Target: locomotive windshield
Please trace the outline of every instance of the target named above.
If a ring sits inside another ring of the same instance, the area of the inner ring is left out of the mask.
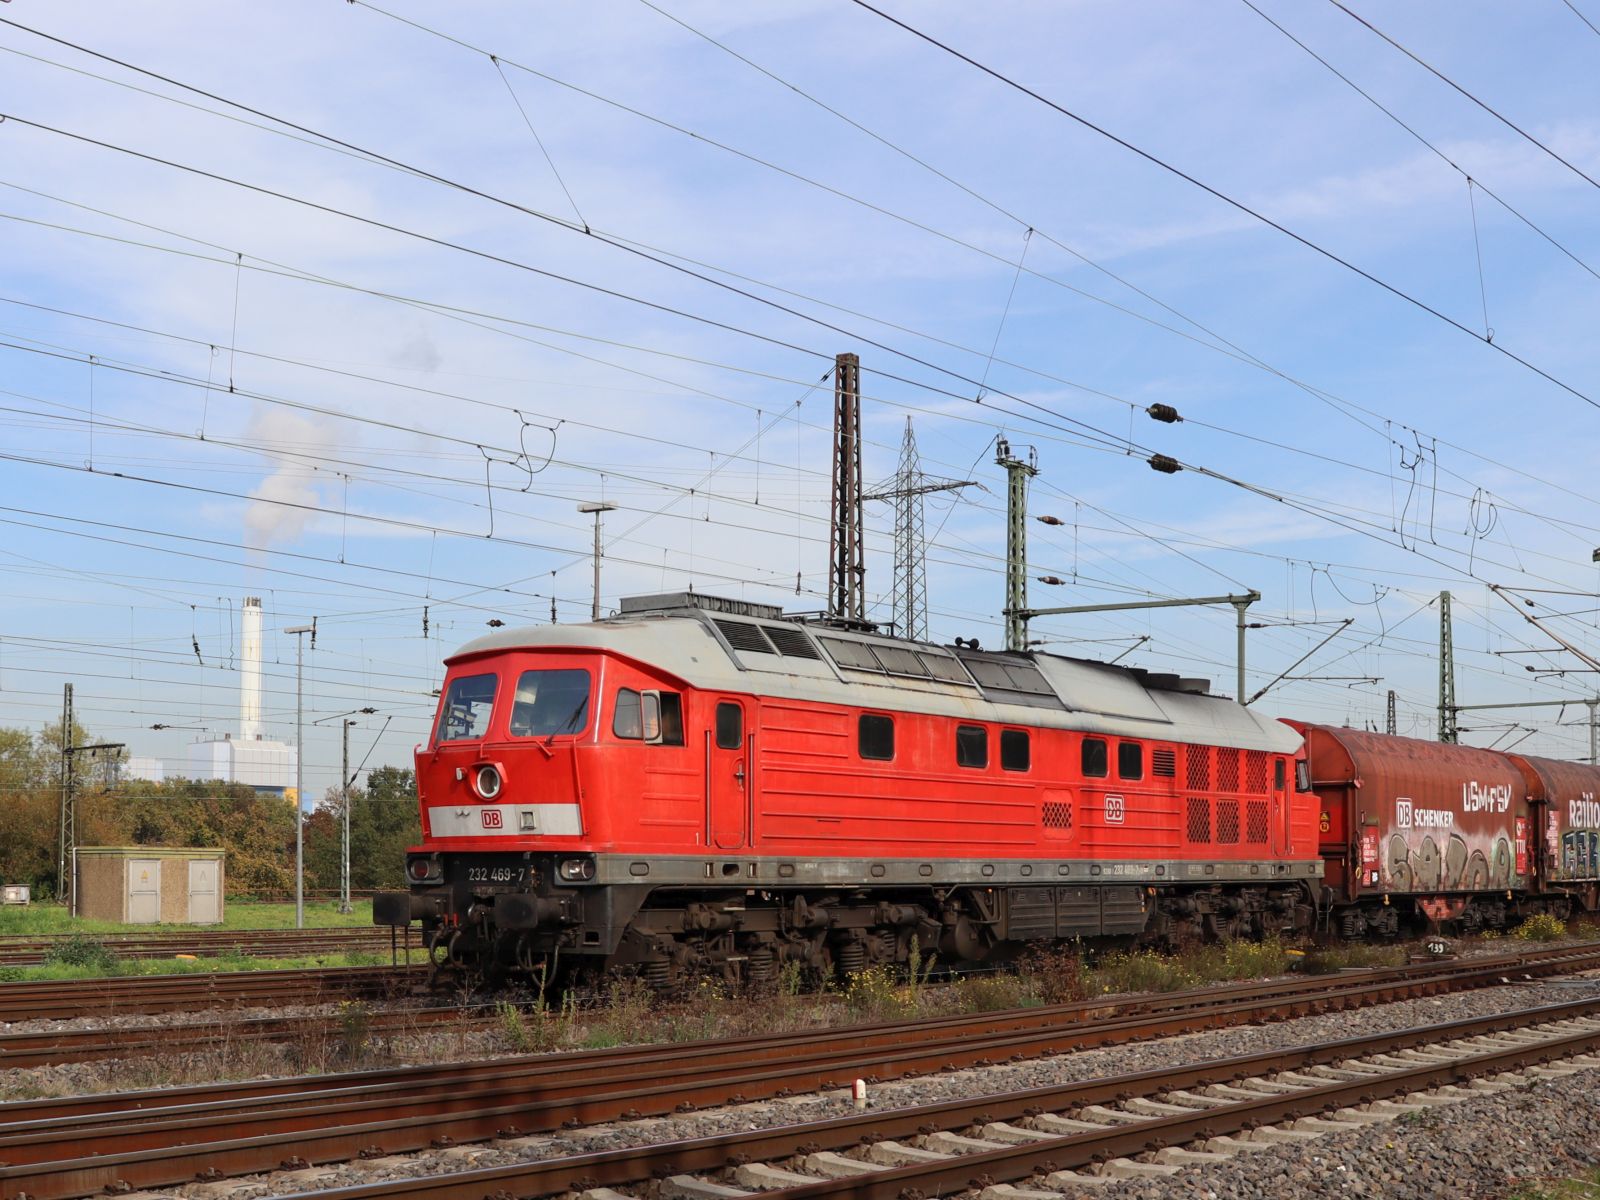
[[[523,672],[518,679],[510,721],[510,735],[517,737],[542,737],[580,732],[586,726],[590,692],[589,672],[578,669],[535,669]]]
[[[486,735],[492,710],[498,677],[491,673],[457,678],[452,681],[441,710],[436,739],[436,743],[480,739]]]

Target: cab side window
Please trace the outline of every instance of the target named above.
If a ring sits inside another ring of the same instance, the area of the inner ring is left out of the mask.
[[[858,723],[858,752],[863,759],[886,761],[893,760],[895,752],[893,719],[879,714],[861,714]]]
[[[1143,747],[1141,743],[1133,742],[1120,742],[1118,748],[1118,776],[1124,780],[1139,780],[1143,778]]]
[[[987,730],[981,726],[958,725],[956,731],[956,758],[959,766],[973,768],[986,768],[988,764],[988,753]]]
[[[614,707],[612,731],[614,736],[620,739],[642,739],[643,729],[640,692],[630,689],[619,689]]]
[[[1109,773],[1108,750],[1107,742],[1099,738],[1084,738],[1081,748],[1081,773],[1088,778],[1105,778]]]
[[[717,705],[715,712],[715,744],[722,749],[738,749],[743,745],[742,708],[738,703],[722,702]]]
[[[1023,730],[1007,729],[1000,732],[1000,752],[1002,769],[1008,771],[1026,772],[1030,769],[1031,761],[1029,732]]]
[[[681,697],[679,693],[653,690],[641,692],[625,688],[618,691],[613,714],[612,733],[618,739],[640,739],[655,745],[680,746],[684,744]]]

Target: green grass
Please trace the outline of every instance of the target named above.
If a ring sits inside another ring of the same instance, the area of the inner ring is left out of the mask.
[[[0,982],[51,980],[72,980],[113,977],[178,975],[246,971],[388,965],[390,956],[357,952],[324,954],[293,958],[262,958],[239,955],[231,955],[194,959],[121,959],[95,965],[79,965],[56,963],[33,966],[0,966]],[[419,961],[419,955],[412,953],[413,965]]]
[[[294,903],[268,903],[231,900],[225,901],[224,922],[219,926],[128,924],[71,918],[63,907],[52,904],[0,907],[0,935],[25,935],[81,932],[94,934],[171,932],[198,929],[257,930],[266,929],[292,929],[295,925]],[[352,900],[353,911],[348,914],[339,914],[337,901],[319,901],[304,905],[306,928],[372,927],[371,899]]]
[[[1563,1180],[1533,1181],[1522,1183],[1508,1195],[1507,1200],[1595,1200],[1600,1194],[1600,1172],[1591,1172],[1587,1176]]]

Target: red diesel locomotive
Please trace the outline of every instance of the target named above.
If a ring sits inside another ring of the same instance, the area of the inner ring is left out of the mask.
[[[408,855],[409,893],[380,895],[374,906],[378,924],[420,924],[435,963],[462,971],[632,969],[658,985],[707,971],[760,982],[791,961],[822,974],[908,960],[914,943],[949,965],[1007,956],[1038,940],[1113,937],[1156,940],[1294,933],[1330,925],[1347,934],[1395,932],[1413,916],[1491,926],[1529,909],[1592,906],[1599,869],[1591,818],[1600,773],[1593,768],[1271,720],[1209,692],[1208,683],[1056,656],[931,645],[785,616],[775,607],[689,594],[626,599],[615,619],[495,633],[450,657],[433,736],[415,755],[424,841]]]

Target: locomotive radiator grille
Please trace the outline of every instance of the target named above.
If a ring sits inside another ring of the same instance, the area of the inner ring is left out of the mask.
[[[1237,844],[1240,839],[1239,804],[1237,800],[1219,799],[1216,804],[1216,841],[1220,844]]]
[[[1268,839],[1267,803],[1261,800],[1250,800],[1246,807],[1246,841],[1255,844],[1265,844]]]

